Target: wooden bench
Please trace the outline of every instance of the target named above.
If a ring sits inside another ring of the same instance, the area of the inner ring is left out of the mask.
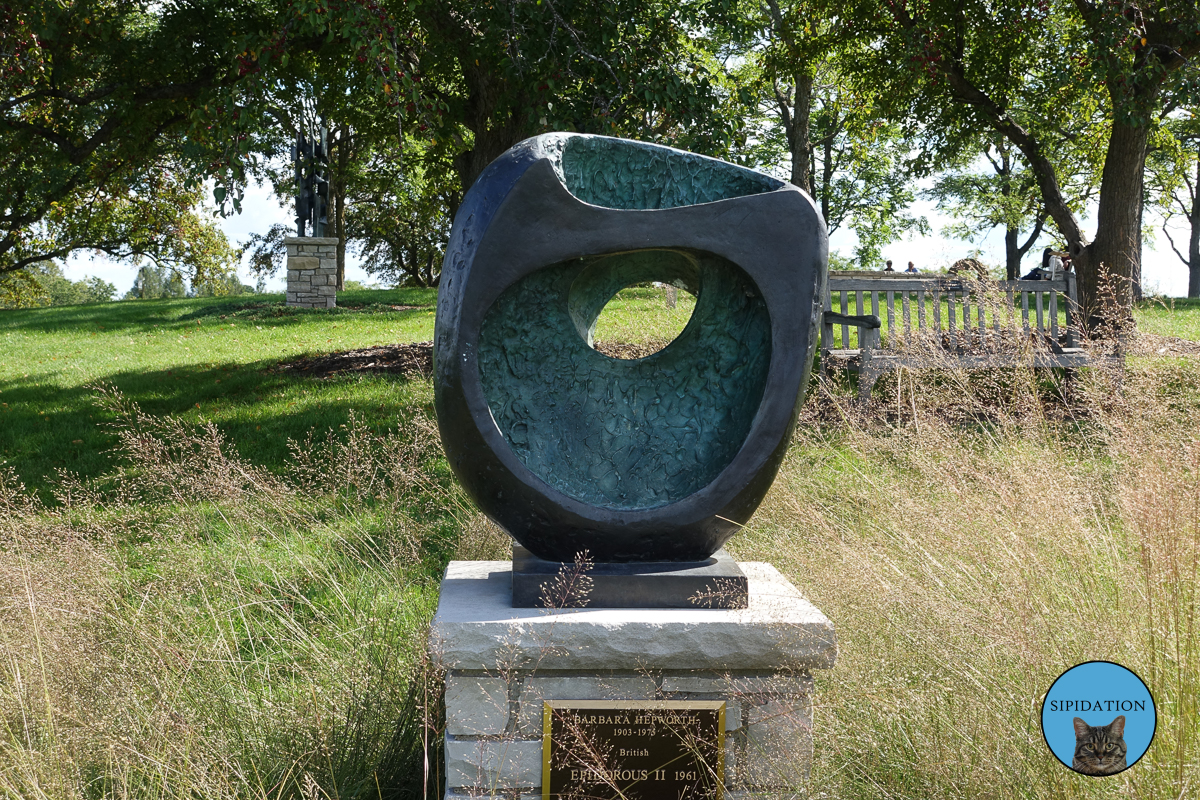
[[[1089,365],[1089,356],[1081,349],[1077,323],[1076,276],[1068,271],[1055,280],[982,281],[962,276],[897,274],[856,271],[830,271],[823,300],[821,355],[823,375],[834,365],[859,374],[859,397],[866,398],[880,375],[897,369],[939,366],[954,368],[979,368],[1024,365],[1042,368],[1076,368]]]

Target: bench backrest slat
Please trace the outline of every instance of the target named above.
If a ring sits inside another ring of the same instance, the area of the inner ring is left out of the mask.
[[[967,345],[977,335],[985,340],[989,328],[998,334],[1017,327],[1026,334],[1042,333],[1056,341],[1060,339],[1059,295],[1063,296],[1066,319],[1065,344],[1070,347],[1077,346],[1075,275],[1069,272],[1054,281],[981,281],[953,276],[903,276],[841,271],[829,273],[824,309],[832,312],[832,297],[838,296],[841,314],[873,315],[881,318],[881,333],[892,340],[912,336],[915,321],[917,331],[948,331],[951,343]],[[835,345],[834,328],[841,328],[841,348],[852,348],[851,330],[855,329],[861,339],[863,333],[852,324],[828,325],[822,329],[823,347],[831,350]],[[989,303],[976,295],[982,287],[1000,291],[1007,300],[1006,310],[988,308]],[[1020,302],[1018,322],[1017,297]],[[897,293],[900,301],[897,315]]]
[[[842,342],[843,348],[850,348],[849,326],[844,323],[841,328]],[[843,314],[849,314],[849,309],[847,302],[847,292],[843,290],[840,294],[840,300],[841,310]]]

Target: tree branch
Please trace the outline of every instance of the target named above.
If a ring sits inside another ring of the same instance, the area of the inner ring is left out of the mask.
[[[1019,257],[1023,257],[1040,236],[1047,216],[1043,208],[1037,217],[1034,229],[1024,245],[1018,247],[1017,253]]]
[[[945,58],[936,62],[938,71],[946,80],[955,99],[979,110],[991,126],[1011,142],[1021,151],[1035,176],[1047,210],[1068,243],[1068,250],[1074,254],[1080,253],[1089,242],[1078,221],[1063,197],[1055,168],[1043,153],[1041,144],[1032,134],[1019,125],[987,94],[974,85],[966,76],[961,61],[948,62]],[[930,52],[940,55],[936,48],[931,47]]]
[[[1165,217],[1162,225],[1162,229],[1168,240],[1173,251],[1185,266],[1190,266],[1190,262],[1177,248],[1170,234],[1168,227],[1168,223],[1171,218],[1171,216]]]

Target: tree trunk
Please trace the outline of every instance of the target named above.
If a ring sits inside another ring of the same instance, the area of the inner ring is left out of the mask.
[[[1192,218],[1189,248],[1189,265],[1188,298],[1200,298],[1200,194],[1198,194],[1193,206],[1195,214]]]
[[[336,276],[336,291],[345,291],[345,266],[346,238],[344,217],[345,203],[344,192],[338,194],[335,202],[336,224],[336,233],[338,240],[336,248],[336,261],[337,265]]]
[[[1189,256],[1188,267],[1189,271],[1188,298],[1200,298],[1200,154],[1198,154],[1196,165],[1196,181],[1193,187],[1191,213],[1188,218],[1190,223]]]
[[[487,70],[473,66],[464,70],[463,77],[469,90],[463,122],[474,134],[473,149],[456,154],[454,164],[463,192],[468,191],[487,166],[511,147],[526,137],[527,132],[521,119],[524,103],[516,102],[506,112],[501,109],[505,89],[500,78]]]
[[[806,69],[811,63],[784,18],[777,0],[767,0],[767,8],[771,22],[769,31],[783,42],[791,64],[800,66],[792,72],[793,95],[790,113],[784,96],[776,91],[791,155],[792,169],[790,183],[813,196],[812,175],[812,145],[810,137],[810,121],[814,76]]]
[[[346,177],[351,156],[352,143],[350,139],[351,133],[348,125],[342,124],[340,128],[337,143],[336,173],[333,177],[332,191],[334,203],[334,231],[338,240],[336,252],[336,291],[344,291],[345,273],[346,229],[345,220],[347,185]]]
[[[1015,280],[1019,278],[1021,254],[1018,242],[1019,231],[1016,227],[1010,224],[1005,225],[1006,276],[1007,280]],[[1006,201],[1010,198],[1013,192],[1012,181],[1012,162],[1009,149],[1002,140],[996,146],[1001,158],[999,166],[992,160],[992,166],[997,172],[1001,179],[1001,192]]]
[[[1022,254],[1019,249],[1018,240],[1019,230],[1010,225],[1006,225],[1005,234],[1006,266],[1006,279],[1011,281],[1019,279]]]
[[[1018,229],[1006,227],[1006,272],[1009,280],[1019,280],[1022,260],[1040,236],[1046,219],[1045,211],[1037,213],[1034,227],[1024,244],[1017,245]],[[1011,245],[1008,239],[1011,235]]]
[[[440,273],[435,276],[433,269],[437,254],[431,251],[427,254],[425,267],[426,283],[429,287],[437,287],[440,279]]]
[[[1142,221],[1144,216],[1145,196],[1144,190],[1139,197],[1138,221],[1136,251],[1139,259],[1134,263],[1131,284],[1133,302],[1140,302],[1143,298],[1142,273],[1143,233]],[[1142,181],[1144,187],[1144,173],[1145,157],[1143,157]]]
[[[1075,258],[1082,318],[1089,329],[1106,316],[1119,325],[1131,320],[1134,278],[1140,273],[1141,255],[1139,249],[1144,173],[1148,132],[1147,125],[1130,125],[1121,121],[1114,121],[1107,149],[1099,197],[1096,239]],[[1102,273],[1111,277],[1111,298],[1104,298]],[[1113,301],[1117,308],[1105,309],[1105,303]]]
[[[787,131],[791,152],[792,172],[790,182],[811,196],[813,191],[810,167],[812,160],[812,148],[810,136],[810,123],[813,82],[813,77],[803,73],[797,73],[794,77],[794,87],[795,91],[791,129]]]
[[[833,175],[832,149],[834,133],[827,133],[823,138],[823,152],[822,181],[819,201],[823,220],[829,227],[831,199],[830,201],[832,179]]]

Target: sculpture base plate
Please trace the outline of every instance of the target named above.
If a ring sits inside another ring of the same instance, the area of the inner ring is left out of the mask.
[[[630,563],[596,562],[586,574],[593,584],[585,594],[572,598],[555,598],[554,580],[564,571],[571,572],[573,565],[538,558],[521,545],[514,544],[512,559],[512,608],[534,608],[559,605],[584,605],[588,608],[685,608],[742,609],[748,607],[749,581],[736,562],[723,548],[703,562],[650,562]]]

